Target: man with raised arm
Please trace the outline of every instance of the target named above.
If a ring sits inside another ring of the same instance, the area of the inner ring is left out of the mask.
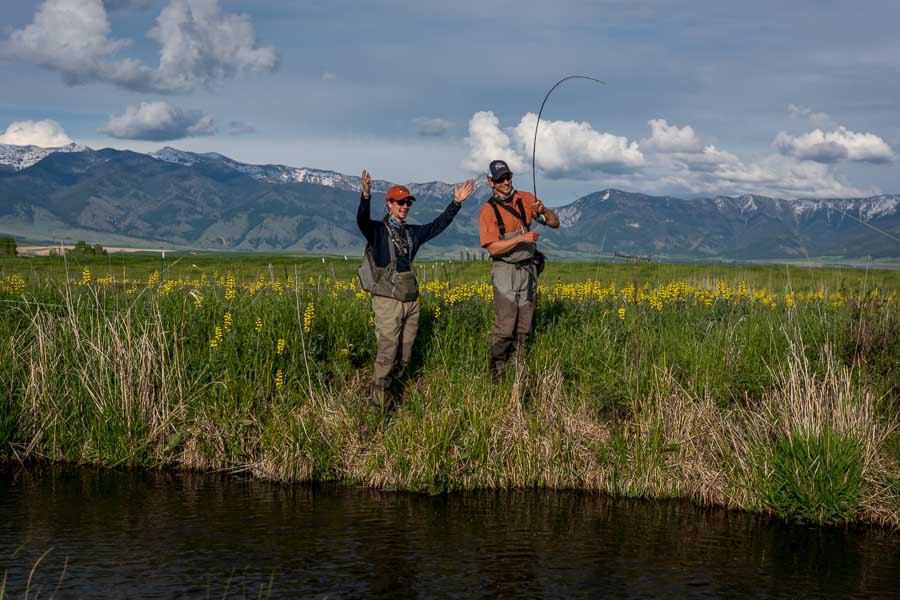
[[[386,213],[382,220],[370,219],[371,176],[365,169],[362,173],[362,192],[357,214],[357,224],[371,249],[376,269],[376,278],[372,293],[372,302],[377,343],[377,356],[374,362],[372,400],[382,412],[390,406],[397,394],[401,378],[410,361],[419,320],[418,285],[412,263],[420,247],[446,229],[474,189],[474,183],[470,180],[461,185],[454,185],[454,199],[433,222],[423,225],[408,224],[407,218],[415,199],[406,186],[396,185],[387,190],[385,203]]]
[[[496,383],[501,379],[512,356],[525,350],[532,331],[537,283],[537,271],[535,260],[538,232],[529,230],[533,220],[552,228],[558,228],[560,224],[557,216],[532,194],[515,190],[512,184],[512,172],[504,160],[493,160],[489,166],[488,183],[493,190],[493,196],[482,207],[479,214],[480,243],[492,257],[492,277],[494,297],[495,319],[491,340],[490,363],[492,381]]]

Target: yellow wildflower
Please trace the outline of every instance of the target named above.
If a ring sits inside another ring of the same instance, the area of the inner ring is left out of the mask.
[[[624,307],[620,307],[617,312],[619,320],[624,320],[625,316],[625,312],[626,312]]]
[[[226,279],[226,285],[225,300],[228,301],[232,300],[235,296],[235,279],[234,275],[229,273]]]
[[[10,291],[17,292],[22,291],[26,288],[25,280],[18,274],[13,274],[6,277],[6,285]],[[3,288],[2,281],[0,281],[0,289],[4,289]]]
[[[82,279],[81,284],[86,285],[90,284],[91,280],[91,271],[89,266],[84,266],[82,273]]]
[[[303,328],[304,332],[310,332],[315,313],[315,308],[313,303],[309,303],[304,311],[303,320]]]
[[[258,333],[262,331],[263,324],[261,318],[256,318],[256,320],[255,329]]]
[[[223,332],[221,327],[217,326],[215,328],[214,335],[209,344],[211,348],[216,348],[223,337]]]
[[[282,390],[284,382],[284,377],[282,369],[277,369],[275,376],[275,384],[276,390]]]
[[[276,351],[278,355],[284,354],[283,353],[286,347],[286,342],[283,338],[279,338],[277,341]]]
[[[232,313],[227,311],[224,315],[224,326],[225,332],[230,332],[232,328],[233,322]]]

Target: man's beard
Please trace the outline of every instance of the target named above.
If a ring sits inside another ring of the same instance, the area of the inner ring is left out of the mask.
[[[515,190],[511,185],[510,190],[508,194],[502,195],[496,187],[494,189],[494,197],[503,202],[507,201],[513,197]]]

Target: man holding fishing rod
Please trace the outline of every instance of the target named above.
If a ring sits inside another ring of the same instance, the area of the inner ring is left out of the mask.
[[[496,384],[505,373],[509,360],[514,354],[518,356],[525,350],[533,325],[538,272],[543,269],[543,256],[537,249],[538,232],[529,230],[533,220],[552,228],[559,228],[559,217],[532,194],[515,190],[512,184],[512,172],[504,160],[493,160],[489,166],[488,183],[493,190],[493,196],[482,207],[479,214],[480,245],[487,250],[492,259],[492,277],[494,297],[495,319],[490,348],[490,365],[492,380]]]
[[[371,259],[371,271],[364,282],[361,268],[361,280],[364,288],[371,292],[377,345],[377,353],[373,370],[373,385],[372,400],[383,413],[394,400],[400,380],[411,359],[412,348],[417,331],[420,310],[418,302],[418,285],[412,263],[420,247],[446,229],[474,189],[474,182],[470,180],[461,185],[454,185],[454,199],[433,222],[423,225],[407,224],[407,218],[415,199],[406,186],[396,185],[386,191],[386,216],[380,221],[370,219],[371,175],[365,169],[362,173],[362,192],[357,214],[357,224],[367,241],[365,264]]]

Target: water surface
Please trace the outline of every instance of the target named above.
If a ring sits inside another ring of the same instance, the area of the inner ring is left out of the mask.
[[[0,467],[0,581],[7,571],[7,594],[21,598],[36,560],[52,548],[35,569],[30,592],[60,598],[162,598],[231,597],[358,597],[362,596],[427,597],[818,598],[897,598],[900,569],[900,535],[873,528],[824,528],[787,525],[762,516],[697,507],[688,503],[614,499],[586,493],[529,491],[461,493],[434,497],[345,486],[280,485],[220,475],[169,472],[113,471],[57,466]]]

